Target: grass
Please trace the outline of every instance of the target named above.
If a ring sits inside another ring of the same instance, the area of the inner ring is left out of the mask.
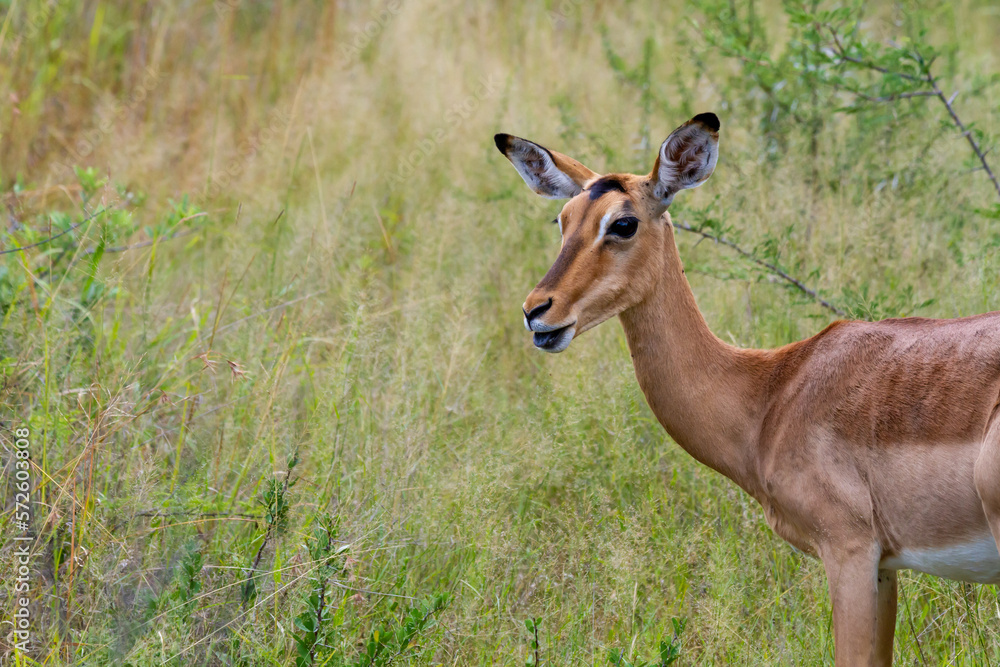
[[[72,230],[41,246],[0,256],[0,368],[6,499],[0,530],[15,535],[13,428],[29,428],[33,478],[32,651],[15,658],[9,637],[0,652],[9,664],[512,664],[607,665],[613,651],[631,663],[653,659],[681,626],[679,664],[827,664],[833,659],[830,609],[822,567],[773,536],[752,499],[681,452],[656,424],[636,384],[619,325],[607,322],[556,357],[537,353],[522,328],[518,306],[556,254],[555,203],[535,199],[491,142],[494,131],[514,132],[576,157],[598,170],[649,170],[659,141],[694,112],[715,109],[724,123],[720,164],[709,184],[678,197],[674,217],[731,239],[796,276],[856,316],[958,316],[999,309],[996,194],[943,108],[921,98],[839,112],[831,89],[788,74],[806,48],[780,3],[665,3],[519,5],[511,3],[128,3],[116,1],[29,3],[0,0],[0,178],[6,211],[3,251]],[[869,6],[863,27],[874,41],[922,37],[943,53],[934,66],[960,114],[989,140],[997,135],[1000,14],[988,2]],[[833,315],[725,248],[682,233],[678,240],[700,306],[718,336],[744,346],[776,346],[817,332]],[[1000,664],[998,590],[903,573],[896,655],[903,664]],[[0,581],[15,580],[12,542],[0,549]],[[2,587],[3,607],[13,608],[12,588]]]

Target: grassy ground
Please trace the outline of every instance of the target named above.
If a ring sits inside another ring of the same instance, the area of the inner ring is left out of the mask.
[[[672,2],[518,4],[408,1],[381,4],[105,1],[32,3],[0,0],[0,180],[6,209],[4,251],[73,230],[41,246],[0,256],[3,460],[8,487],[0,531],[16,536],[14,428],[29,428],[33,486],[32,651],[15,659],[10,636],[0,648],[3,664],[465,664],[523,664],[536,658],[526,620],[537,619],[537,655],[545,665],[608,664],[611,650],[631,661],[651,659],[684,618],[679,664],[824,664],[832,661],[832,629],[822,567],[773,536],[752,499],[678,450],[655,422],[636,385],[619,325],[608,322],[556,357],[536,352],[523,330],[518,306],[556,254],[558,203],[536,200],[491,143],[496,130],[529,137],[604,170],[649,170],[659,141],[694,112],[714,109],[724,123],[720,165],[708,185],[678,197],[674,217],[722,234],[800,278],[854,316],[959,316],[1000,308],[997,195],[940,103],[919,97],[843,112],[844,95],[795,80],[805,49],[784,5]],[[1000,12],[990,2],[961,1],[938,6],[881,3],[868,9],[862,28],[874,41],[921,37],[942,51],[934,70],[988,147],[1000,130]],[[774,346],[813,334],[834,316],[721,246],[682,234],[678,239],[699,304],[718,336],[743,346]],[[971,586],[904,573],[895,651],[901,664],[1000,664],[1000,600],[995,587]],[[0,581],[16,580],[15,543],[0,549]],[[2,586],[3,608],[15,605],[13,586]]]

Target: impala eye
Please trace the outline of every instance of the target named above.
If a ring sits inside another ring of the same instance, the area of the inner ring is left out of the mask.
[[[639,221],[636,217],[625,217],[617,220],[609,226],[605,235],[612,235],[624,238],[630,238],[636,233]]]

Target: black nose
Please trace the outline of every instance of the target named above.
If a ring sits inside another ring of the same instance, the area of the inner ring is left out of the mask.
[[[545,313],[552,305],[552,298],[549,298],[546,302],[535,307],[529,312],[522,310],[525,318],[529,324],[536,318]]]

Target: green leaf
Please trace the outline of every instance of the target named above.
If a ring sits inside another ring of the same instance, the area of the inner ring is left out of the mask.
[[[306,632],[315,633],[317,629],[317,620],[315,615],[307,611],[296,617],[294,622],[295,626]]]

